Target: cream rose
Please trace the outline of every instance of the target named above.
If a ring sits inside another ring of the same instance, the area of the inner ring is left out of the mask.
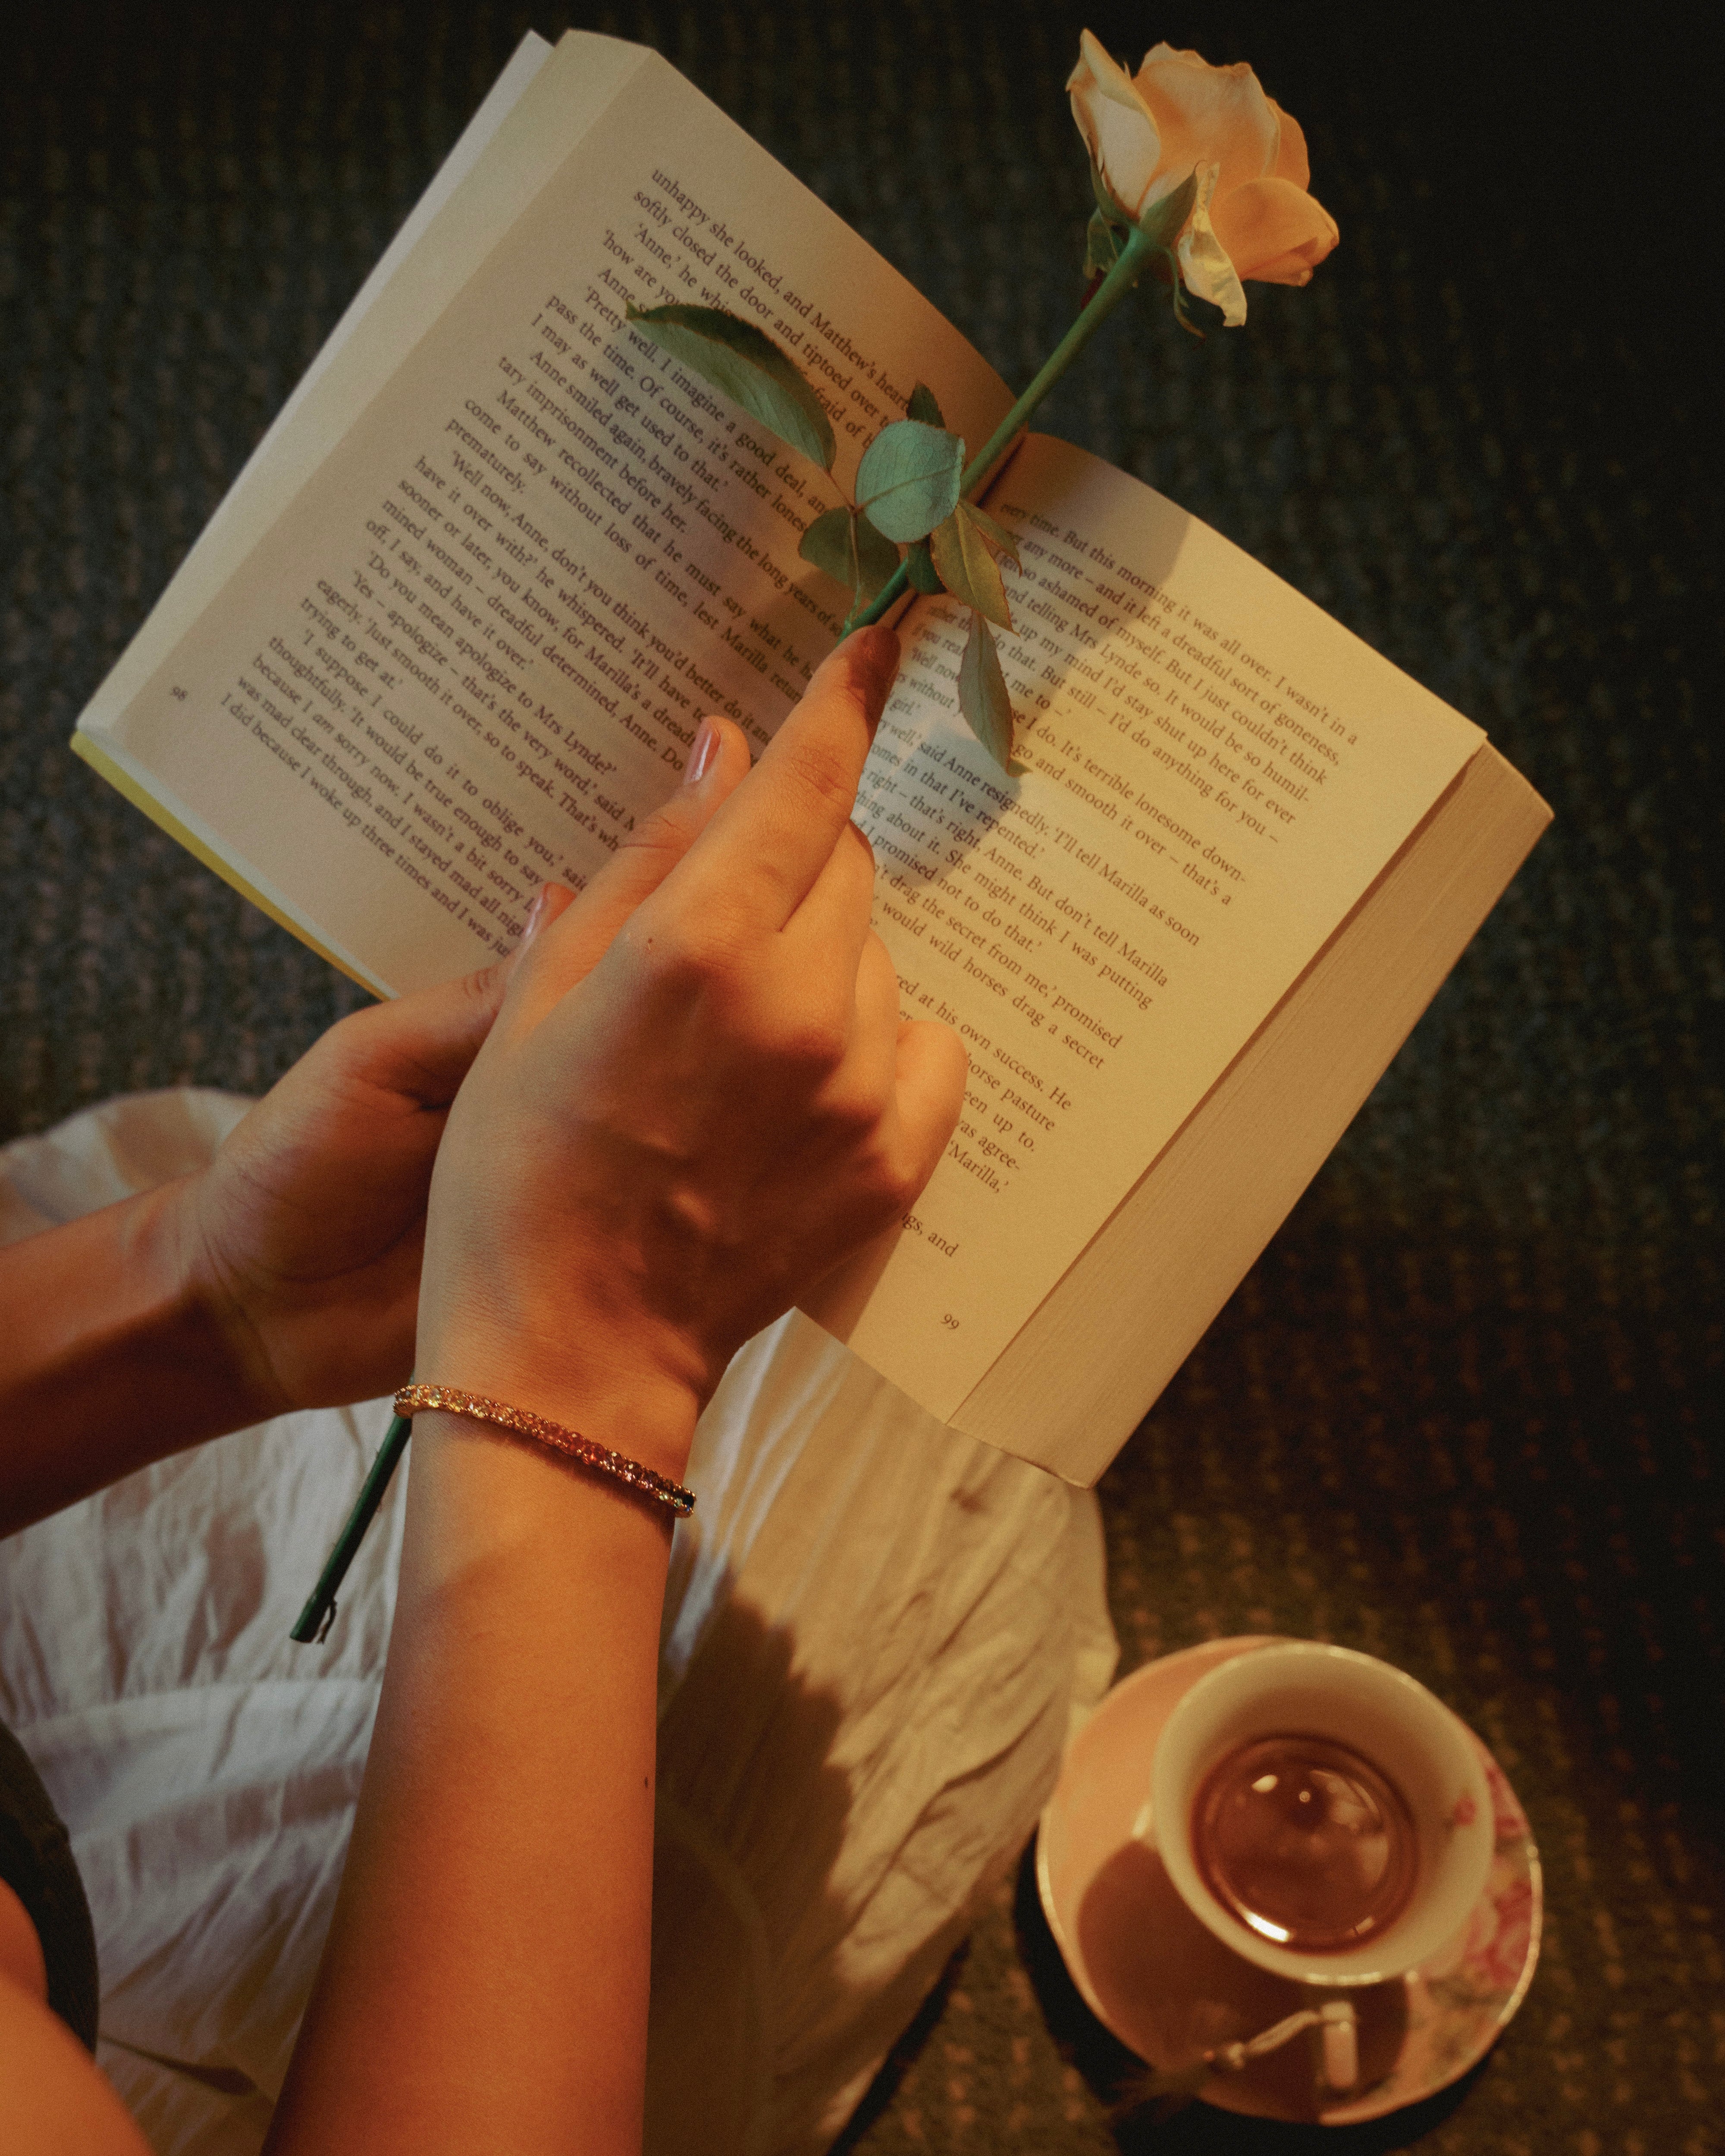
[[[1310,163],[1299,125],[1266,95],[1249,64],[1213,67],[1195,53],[1158,44],[1147,54],[1136,78],[1128,76],[1087,30],[1068,88],[1072,110],[1104,187],[1125,218],[1135,223],[1196,172],[1197,196],[1175,247],[1183,280],[1190,291],[1219,306],[1230,327],[1245,322],[1244,279],[1302,285],[1339,240],[1336,223],[1307,191]]]

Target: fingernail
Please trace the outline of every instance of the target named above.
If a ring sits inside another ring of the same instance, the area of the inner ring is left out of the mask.
[[[685,786],[692,787],[701,783],[711,762],[719,741],[718,731],[711,719],[702,720],[694,741],[682,783]]]
[[[880,624],[855,633],[850,642],[855,680],[860,674],[865,716],[871,731],[876,727],[895,685],[902,649],[896,633]]]
[[[517,950],[525,950],[537,933],[542,920],[549,890],[549,885],[542,885],[531,906],[517,946]]]

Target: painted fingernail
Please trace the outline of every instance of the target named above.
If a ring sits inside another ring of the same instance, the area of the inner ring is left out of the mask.
[[[531,902],[517,946],[517,950],[524,950],[532,942],[542,924],[550,886],[543,884]]]
[[[710,766],[718,743],[718,730],[711,719],[702,720],[695,738],[682,782],[685,786],[692,787],[700,783]]]
[[[855,633],[850,641],[854,665],[860,675],[865,718],[871,730],[877,726],[895,684],[902,652],[896,633],[880,624]]]

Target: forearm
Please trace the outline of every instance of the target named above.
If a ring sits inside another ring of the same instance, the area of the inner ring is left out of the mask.
[[[634,2152],[639,2146],[648,1988],[657,1641],[670,1539],[665,1517],[578,1468],[454,1418],[426,1414],[416,1420],[400,1593],[382,1702],[336,1912],[270,2147],[276,2152],[504,2151]],[[644,1431],[639,1450],[663,1462],[686,1451],[693,1402],[680,1430]]]
[[[0,1249],[0,1535],[9,1533],[153,1460],[267,1413],[208,1306],[192,1288],[181,1203],[185,1185],[177,1182]]]

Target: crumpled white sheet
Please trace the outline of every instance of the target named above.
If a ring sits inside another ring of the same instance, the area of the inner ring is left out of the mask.
[[[1070,1731],[1102,1694],[1116,1661],[1095,1499],[939,1426],[808,1322],[792,1316],[746,1348],[701,1421],[690,1472],[699,1509],[677,1528],[662,1650],[648,2150],[801,2156],[829,2143],[1036,1818]],[[254,2156],[280,2084],[333,1900],[371,1727],[392,1612],[406,1476],[399,1475],[349,1578],[326,1645],[296,1649],[286,1636],[388,1422],[388,1403],[286,1416],[162,1462],[0,1544],[0,1703],[66,1819],[92,1906],[102,1969],[101,2059],[161,2156]],[[9,1240],[202,1164],[248,1103],[221,1094],[183,1091],[122,1099],[0,1152],[0,1239]]]

